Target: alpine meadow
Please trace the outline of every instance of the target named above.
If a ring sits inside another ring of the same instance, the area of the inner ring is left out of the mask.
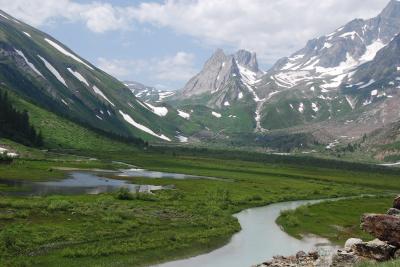
[[[0,267],[38,266],[171,267],[337,267],[400,266],[400,0],[328,0],[324,1],[248,0],[134,0],[62,0],[0,0]]]

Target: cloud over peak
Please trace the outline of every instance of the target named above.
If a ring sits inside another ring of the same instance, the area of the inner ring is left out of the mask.
[[[1,7],[7,12],[35,26],[46,24],[60,19],[83,22],[87,28],[96,33],[121,30],[129,30],[142,25],[171,29],[180,34],[186,35],[212,47],[221,46],[235,49],[243,48],[257,52],[262,62],[271,64],[280,57],[289,55],[304,45],[307,40],[332,31],[350,20],[358,17],[367,18],[374,16],[387,4],[388,0],[325,0],[185,0],[144,1],[140,4],[128,6],[117,6],[110,1],[83,3],[72,0],[12,0],[0,0]]]

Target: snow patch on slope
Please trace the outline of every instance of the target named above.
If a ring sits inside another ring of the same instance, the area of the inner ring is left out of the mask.
[[[67,68],[68,71],[76,77],[74,78],[76,78],[87,86],[89,87],[89,84],[87,80],[77,71],[72,70],[71,68]]]
[[[10,20],[8,17],[0,13],[0,16],[8,20]]]
[[[151,104],[147,103],[144,104],[146,105],[150,108],[153,113],[161,117],[165,117],[168,113],[168,109],[165,107],[160,107],[152,106]]]
[[[68,87],[64,79],[58,71],[44,58],[39,55],[37,55],[43,62],[48,70],[56,77],[58,81],[59,81],[64,85],[67,87]]]
[[[243,79],[241,79],[243,83],[247,88],[249,91],[253,96],[254,101],[259,102],[263,101],[258,97],[253,87],[258,81],[257,78],[257,73],[250,70],[238,64],[239,71],[242,78]]]
[[[32,36],[28,33],[24,31],[23,32],[24,34],[29,37],[32,38]]]
[[[188,137],[182,136],[183,135],[179,135],[175,137],[182,143],[187,143],[188,141]]]
[[[185,119],[190,119],[190,114],[180,110],[177,110],[178,114],[178,116],[179,116]]]
[[[94,69],[78,57],[75,55],[71,53],[64,48],[60,45],[53,41],[47,38],[45,38],[46,43],[47,42],[56,49],[60,52],[66,56],[67,56],[84,65],[89,68],[89,69],[94,70]]]
[[[99,95],[108,102],[114,107],[115,107],[114,103],[109,100],[99,88],[94,85],[93,88],[94,92]]]
[[[134,121],[131,116],[127,114],[120,110],[119,111],[120,115],[121,114],[125,121],[142,131],[143,131],[151,135],[166,141],[170,141],[172,140],[162,134],[160,135],[157,134],[153,131],[147,127]]]
[[[221,114],[216,112],[212,111],[211,115],[212,113],[212,117],[213,116],[217,118],[221,118],[223,116]]]
[[[15,48],[13,49],[23,58],[26,63],[35,73],[44,78],[44,77],[40,71],[30,62],[29,61],[26,57],[23,52]]]
[[[382,49],[386,45],[379,39],[366,47],[366,51],[362,57],[360,59],[361,62],[366,62],[374,59],[378,51]]]
[[[164,92],[159,92],[159,100],[162,101],[164,99],[172,96],[175,95],[176,92],[168,91]]]

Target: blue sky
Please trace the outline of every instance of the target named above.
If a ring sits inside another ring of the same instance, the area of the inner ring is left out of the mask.
[[[377,15],[389,0],[364,0],[361,6],[359,0],[184,0],[56,0],[0,0],[0,7],[10,14],[50,34],[68,46],[83,57],[121,80],[133,80],[162,89],[179,89],[194,75],[217,48],[223,48],[228,54],[242,48],[257,52],[261,67],[266,69],[282,56],[288,56],[305,45],[307,40],[330,32],[355,18],[367,18]]]
[[[160,79],[156,77],[156,73],[151,73],[145,68],[138,66],[138,70],[133,71],[125,74],[123,71],[112,73],[122,80],[133,80],[162,89],[178,89],[182,87],[187,80],[199,70],[207,59],[214,51],[216,47],[200,43],[200,42],[194,38],[178,33],[172,29],[156,27],[151,25],[138,25],[126,30],[97,33],[92,31],[86,27],[82,27],[82,21],[72,22],[64,19],[60,19],[55,22],[39,26],[40,29],[50,34],[90,61],[97,65],[103,62],[102,67],[108,70],[105,65],[111,64],[115,61],[143,61],[160,60],[171,57],[181,52],[192,55],[192,59],[187,66],[186,73],[182,74],[182,79]],[[112,0],[112,4],[118,6],[129,6],[138,4],[142,1],[116,0]],[[88,3],[93,2],[90,0],[75,1],[81,3]]]

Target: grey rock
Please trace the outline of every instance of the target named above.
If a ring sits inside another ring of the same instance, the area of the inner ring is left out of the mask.
[[[364,214],[361,220],[361,228],[375,237],[383,241],[387,241],[391,245],[396,246],[400,246],[400,217],[396,216],[376,214]]]
[[[398,216],[400,216],[400,210],[395,208],[391,208],[387,211],[387,215]]]
[[[258,72],[260,71],[259,68],[256,53],[252,52],[254,53],[242,49],[233,55],[235,59],[238,64],[243,66],[254,72]]]
[[[385,242],[378,239],[373,240],[373,241],[354,244],[353,249],[355,254],[359,256],[378,261],[386,261],[391,259],[396,249],[396,247],[390,245],[386,242]]]
[[[358,256],[353,253],[350,253],[345,251],[341,251],[339,250],[333,257],[331,267],[352,267],[361,262],[362,260],[362,258]]]
[[[364,241],[361,239],[355,238],[351,238],[347,240],[344,247],[345,251],[350,252],[353,250],[353,246],[357,244],[361,243]]]
[[[296,253],[296,258],[298,258],[298,259],[306,256],[307,255],[304,251],[300,251]]]

